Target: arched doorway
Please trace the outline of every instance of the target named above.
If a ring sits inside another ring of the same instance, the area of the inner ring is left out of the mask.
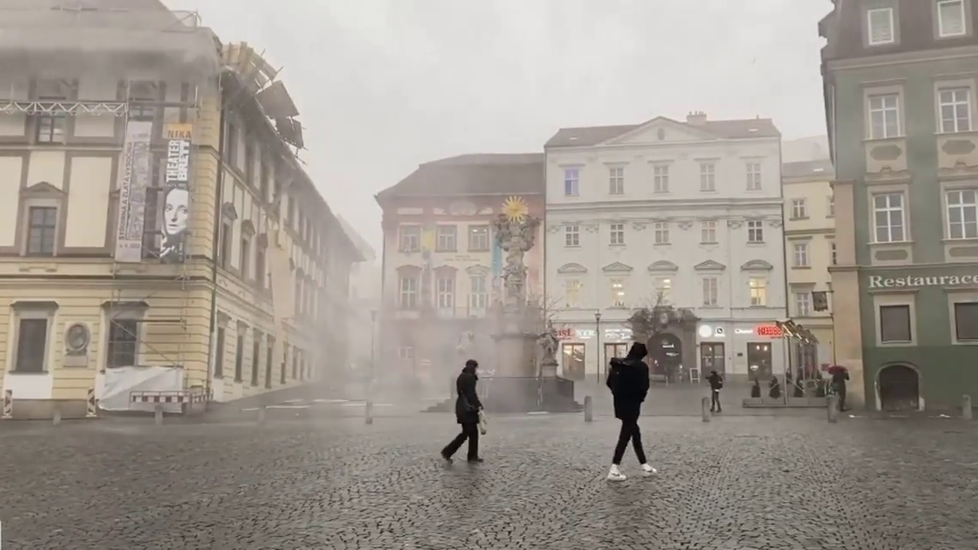
[[[878,388],[881,411],[897,411],[920,410],[920,379],[917,369],[905,364],[894,364],[883,367],[878,373]]]

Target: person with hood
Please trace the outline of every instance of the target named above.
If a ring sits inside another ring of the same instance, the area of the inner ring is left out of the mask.
[[[451,462],[452,457],[466,440],[468,440],[468,449],[467,460],[471,463],[480,463],[484,460],[479,457],[478,449],[479,431],[479,414],[483,407],[477,393],[476,388],[478,377],[476,373],[478,362],[473,359],[469,359],[456,381],[456,415],[457,421],[461,426],[461,433],[441,451],[441,455],[446,461]]]
[[[710,374],[706,379],[710,386],[711,390],[711,407],[710,412],[722,413],[722,409],[719,398],[720,392],[723,386],[723,381],[722,376],[717,373],[716,370],[711,370]]]
[[[648,463],[642,445],[638,421],[642,404],[646,397],[650,386],[648,365],[642,360],[647,354],[646,346],[641,343],[634,343],[624,359],[615,358],[611,359],[607,384],[613,395],[615,417],[621,420],[621,428],[612,463],[607,479],[611,481],[623,481],[627,478],[620,470],[620,464],[630,440],[645,476],[653,474],[657,471]]]

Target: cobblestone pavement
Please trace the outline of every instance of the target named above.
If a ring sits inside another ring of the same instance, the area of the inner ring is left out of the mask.
[[[651,479],[634,475],[619,485],[604,480],[618,426],[609,418],[585,425],[580,415],[494,417],[483,443],[484,465],[444,464],[436,454],[458,429],[449,416],[429,414],[406,418],[384,418],[367,427],[361,419],[318,419],[270,423],[262,428],[251,423],[149,425],[143,420],[101,421],[53,426],[19,423],[1,423],[0,511],[5,549],[337,549],[462,549],[771,550],[879,549],[974,550],[978,543],[978,424],[955,420],[906,420],[844,419],[834,426],[813,417],[724,417],[705,424],[694,418],[645,418],[642,422],[646,446],[660,473]],[[630,449],[623,464],[626,474],[638,474]]]

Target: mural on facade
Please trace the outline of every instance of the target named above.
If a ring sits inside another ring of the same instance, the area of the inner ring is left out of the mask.
[[[167,157],[164,182],[163,221],[161,229],[162,239],[160,250],[160,258],[163,263],[182,263],[185,259],[188,230],[190,199],[189,185],[190,167],[190,156],[192,137],[192,126],[188,124],[167,124],[164,129],[164,136],[167,141]]]
[[[119,201],[114,258],[117,263],[140,263],[142,258],[145,217],[146,197],[152,173],[152,154],[150,149],[153,123],[149,121],[128,121],[119,175]]]

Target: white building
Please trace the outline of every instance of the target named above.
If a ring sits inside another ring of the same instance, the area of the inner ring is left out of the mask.
[[[559,359],[564,377],[581,380],[587,373],[600,380],[608,358],[624,352],[632,337],[627,321],[635,309],[654,305],[659,295],[677,308],[688,308],[699,320],[681,330],[684,369],[717,370],[730,378],[747,379],[751,364],[763,379],[784,372],[786,360],[782,339],[769,335],[775,321],[785,319],[785,273],[781,183],[780,133],[769,119],[709,121],[704,113],[693,113],[683,123],[662,117],[637,125],[562,129],[546,143],[546,293],[563,343]]]

